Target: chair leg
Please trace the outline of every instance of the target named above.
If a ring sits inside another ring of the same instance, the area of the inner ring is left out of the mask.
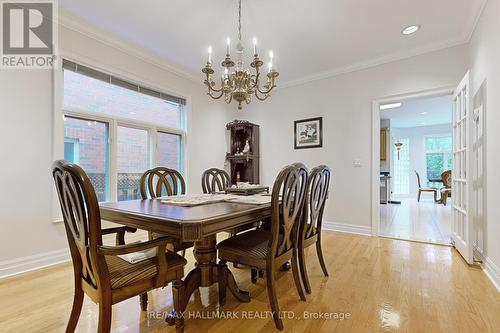
[[[111,328],[112,309],[111,308],[111,296],[109,295],[103,295],[103,296],[100,303],[99,304],[99,317],[98,328],[97,332],[100,333],[109,333]]]
[[[435,191],[433,192],[434,196],[434,202],[435,202],[439,201],[437,199],[437,191]]]
[[[302,278],[302,279],[304,286],[305,291],[309,294],[311,293],[311,289],[310,284],[308,278],[307,270],[305,260],[305,255],[304,251],[305,249],[300,246],[299,245],[298,252],[298,258],[300,271]]]
[[[141,310],[143,311],[147,311],[148,301],[148,295],[146,291],[145,293],[141,294],[140,297]]]
[[[321,243],[321,239],[319,236],[316,243],[316,249],[318,258],[323,272],[325,276],[329,276],[324,259],[322,251]]]
[[[66,332],[67,333],[72,333],[75,331],[79,317],[81,312],[84,296],[83,290],[82,290],[80,286],[75,286],[74,297],[72,309],[70,317],[67,325]]]
[[[219,264],[218,277],[218,284],[219,300],[219,304],[220,306],[224,306],[226,302],[227,282],[228,277],[227,276],[227,266],[225,261],[220,261]]]
[[[420,202],[421,192],[423,191],[419,190],[418,193],[417,202]]]
[[[302,301],[306,301],[306,299],[304,291],[302,287],[299,270],[298,263],[297,252],[295,248],[293,251],[293,256],[291,260],[291,267],[295,285],[300,298]]]
[[[444,206],[448,205],[447,204],[447,200],[448,194],[446,193],[442,194],[441,195],[441,199],[442,197],[441,201]]]
[[[267,286],[268,296],[272,313],[276,328],[282,331],[284,327],[281,317],[280,319],[280,314],[278,302],[276,292],[276,287],[274,279],[274,268],[272,263],[268,265],[267,274],[266,278],[267,282]]]
[[[184,285],[183,281],[179,279],[180,280],[175,280],[172,284],[173,300],[175,320],[176,333],[184,333],[184,322],[183,313],[185,309],[184,298]]]

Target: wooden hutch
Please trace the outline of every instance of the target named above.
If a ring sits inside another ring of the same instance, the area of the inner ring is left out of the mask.
[[[248,182],[252,184],[259,184],[260,180],[259,167],[259,126],[244,120],[234,120],[226,125],[226,129],[230,132],[230,143],[229,147],[230,151],[225,155],[230,164],[230,175],[232,184],[236,184],[236,182]],[[244,149],[248,140],[249,145],[247,150]]]

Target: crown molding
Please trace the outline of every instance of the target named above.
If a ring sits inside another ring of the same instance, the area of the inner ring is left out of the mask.
[[[480,4],[477,6],[476,15],[470,17],[470,19],[468,25],[466,25],[466,28],[464,34],[465,38],[469,43],[472,38],[480,19],[485,8],[488,2],[488,0],[482,0]]]
[[[415,49],[386,56],[363,62],[334,69],[328,71],[320,72],[301,78],[283,82],[280,84],[279,89],[283,89],[296,86],[301,85],[320,80],[322,80],[350,73],[364,70],[390,63],[403,60],[430,53],[463,45],[468,43],[468,40],[458,39],[436,44],[429,46]]]
[[[121,39],[117,36],[96,28],[92,25],[82,21],[81,19],[60,8],[58,25],[73,31],[79,33],[100,43],[106,45],[137,59],[171,73],[179,77],[197,84],[201,84],[200,78],[195,76],[189,72],[181,69],[177,66],[167,61],[163,58],[152,53],[127,41]]]

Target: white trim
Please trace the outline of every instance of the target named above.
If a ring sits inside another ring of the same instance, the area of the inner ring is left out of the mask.
[[[0,262],[0,279],[19,274],[35,270],[54,265],[60,263],[65,262],[70,260],[70,252],[68,248],[57,250],[33,255]]]
[[[468,40],[459,39],[461,40],[450,41],[438,44],[430,47],[426,47],[391,55],[385,56],[375,59],[325,71],[320,72],[300,78],[280,83],[276,89],[282,89],[305,84],[316,81],[330,78],[350,73],[364,70],[398,61],[404,60],[438,51],[447,49],[467,44]]]
[[[454,91],[455,87],[445,87],[420,91],[418,92],[389,96],[375,99],[372,104],[372,139],[371,174],[371,202],[372,206],[371,213],[371,234],[375,236],[379,236],[380,220],[380,188],[379,190],[380,175],[380,104],[388,103],[397,100],[410,99],[433,96],[451,95]]]
[[[331,222],[324,221],[322,224],[322,229],[324,230],[328,230],[346,233],[370,236],[372,235],[371,228],[368,226],[364,226],[341,223]]]
[[[492,260],[487,257],[486,257],[481,265],[482,268],[487,277],[488,277],[499,292],[500,292],[500,268],[497,266],[495,264]]]

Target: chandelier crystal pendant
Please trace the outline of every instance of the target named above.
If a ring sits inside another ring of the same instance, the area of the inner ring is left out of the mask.
[[[254,74],[251,74],[250,70],[244,68],[243,55],[244,48],[241,39],[241,0],[239,0],[238,13],[238,42],[236,46],[236,64],[231,58],[231,43],[228,37],[226,41],[227,46],[225,59],[221,63],[224,73],[221,77],[221,84],[220,88],[216,88],[216,84],[212,77],[214,70],[212,67],[212,48],[208,47],[208,59],[206,64],[202,71],[206,76],[204,83],[208,88],[207,94],[214,99],[219,99],[223,96],[226,103],[230,104],[234,99],[238,104],[238,109],[241,110],[243,102],[250,104],[252,94],[259,100],[264,101],[270,96],[270,92],[276,87],[275,81],[279,74],[274,67],[273,61],[274,55],[272,51],[269,52],[269,60],[267,78],[266,83],[261,86],[261,74],[260,69],[263,65],[263,61],[259,57],[257,50],[257,40],[253,37],[253,59],[250,65],[254,70]],[[236,69],[232,70],[233,66]]]

